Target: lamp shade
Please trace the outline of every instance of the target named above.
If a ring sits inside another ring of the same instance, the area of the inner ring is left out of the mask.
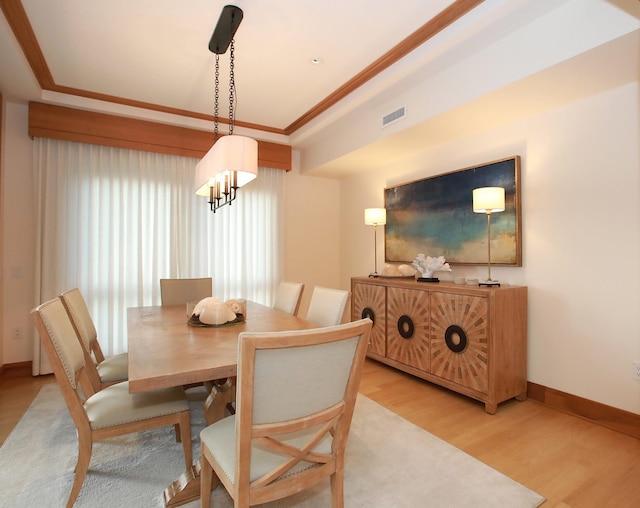
[[[472,191],[473,199],[473,211],[476,213],[485,213],[502,212],[505,208],[505,189],[501,187],[484,187],[482,188],[477,188]]]
[[[364,221],[366,225],[386,225],[386,209],[382,208],[367,208],[364,212]]]
[[[258,162],[258,144],[256,140],[248,137],[236,135],[228,135],[220,138],[205,155],[196,166],[195,177],[195,194],[203,196],[210,196],[210,188],[215,184],[216,178],[223,178],[235,172],[236,186],[241,187],[256,178]]]

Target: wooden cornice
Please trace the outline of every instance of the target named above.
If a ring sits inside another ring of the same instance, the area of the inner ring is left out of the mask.
[[[22,4],[20,0],[0,0],[0,6],[8,23],[12,29],[33,72],[41,88],[45,90],[51,90],[55,85],[54,80],[32,28]]]
[[[350,94],[383,71],[401,59],[409,53],[430,39],[445,28],[453,23],[485,0],[457,0],[425,24],[339,88],[283,130],[285,134],[290,135]]]
[[[106,114],[35,102],[30,102],[29,107],[29,136],[56,139],[175,155],[202,158],[212,145],[214,135],[210,132]],[[258,166],[287,170],[291,170],[291,146],[258,140]]]
[[[60,85],[56,83],[45,59],[25,10],[20,0],[0,0],[0,6],[40,86],[44,90],[108,102],[155,111],[173,114],[186,117],[209,120],[213,121],[213,116],[200,113],[111,95]],[[279,134],[284,134],[284,130],[273,127],[235,120],[235,126]],[[229,123],[227,118],[219,118],[220,123]]]
[[[485,0],[455,0],[452,4],[347,82],[284,129],[245,122],[237,120],[233,123],[237,126],[279,134],[290,135],[305,125],[396,62],[483,2]],[[54,80],[20,0],[0,0],[0,6],[22,49],[42,89],[72,95],[188,117],[193,118],[212,120],[212,117],[201,113],[155,104],[59,85]],[[228,119],[220,118],[220,122],[227,123]]]

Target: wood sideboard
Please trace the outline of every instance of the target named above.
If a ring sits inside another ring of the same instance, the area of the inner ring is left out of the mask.
[[[526,367],[527,361],[527,288],[523,286],[482,287],[444,282],[419,282],[412,278],[355,277],[351,279],[352,301],[352,319],[371,318],[373,322],[368,356],[374,359],[421,378],[483,402],[487,413],[495,414],[499,403],[512,398],[525,400],[527,387]]]

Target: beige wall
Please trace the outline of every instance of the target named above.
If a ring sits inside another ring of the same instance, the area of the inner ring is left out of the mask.
[[[1,311],[3,304],[3,297],[1,288],[4,288],[4,272],[2,263],[4,247],[3,238],[3,201],[2,197],[3,181],[3,169],[4,165],[3,160],[3,143],[4,113],[4,99],[1,93],[0,96],[0,331],[3,330],[3,314]],[[0,344],[0,368],[4,363],[4,353],[3,340]]]
[[[528,380],[549,387],[640,414],[640,382],[631,379],[631,362],[640,360],[640,168],[639,86],[638,81],[531,117],[433,148],[373,174],[369,173],[344,180],[342,184],[341,277],[344,285],[352,275],[365,275],[373,264],[372,229],[363,224],[363,208],[382,205],[385,187],[517,154],[522,156],[523,268],[492,267],[492,275],[502,281],[529,286],[529,317]],[[486,276],[486,267],[454,268],[454,275]],[[380,245],[379,259],[384,253]]]
[[[310,297],[315,285],[345,289],[350,289],[340,278],[340,237],[339,233],[341,220],[340,182],[334,179],[300,176],[299,170],[300,166],[299,153],[293,152],[293,170],[286,175],[286,187],[285,264],[284,271],[286,280],[301,282],[305,284],[299,315],[306,316]]]
[[[34,330],[29,313],[35,304],[33,274],[35,237],[34,239],[32,167],[32,143],[27,134],[28,118],[28,106],[6,102],[4,109],[5,122],[3,130],[4,134],[2,202],[3,212],[3,237],[2,242],[4,249],[2,263],[3,280],[2,291],[3,306],[2,311],[3,361],[8,364],[29,361],[32,355],[32,339]],[[15,330],[20,329],[20,338],[15,338]]]

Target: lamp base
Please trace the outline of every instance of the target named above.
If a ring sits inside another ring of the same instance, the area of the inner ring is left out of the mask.
[[[368,275],[369,278],[378,278],[379,276],[380,275],[376,272],[373,272]]]
[[[482,281],[478,284],[479,286],[492,287],[500,287],[500,283],[499,281],[491,280],[485,280],[487,281]]]

